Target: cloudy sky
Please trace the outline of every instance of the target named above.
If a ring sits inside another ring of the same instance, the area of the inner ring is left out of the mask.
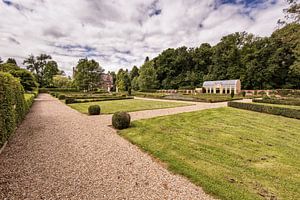
[[[41,53],[50,54],[69,75],[79,59],[86,57],[95,59],[108,71],[114,71],[122,67],[130,69],[134,65],[139,66],[144,60],[146,56],[153,58],[166,48],[184,46],[195,47],[204,42],[214,44],[218,42],[222,36],[239,31],[246,31],[261,36],[268,36],[275,30],[277,20],[283,16],[282,10],[286,7],[285,0],[155,0],[0,0],[0,56],[4,61],[9,57],[15,57],[19,64],[30,54],[37,55]]]

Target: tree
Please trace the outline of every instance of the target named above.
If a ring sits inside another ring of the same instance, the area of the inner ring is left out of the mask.
[[[133,80],[134,78],[139,76],[139,68],[138,70],[137,66],[133,66],[132,70],[130,72],[130,79]]]
[[[112,76],[113,84],[113,89],[112,87],[111,91],[116,91],[116,81],[117,77],[115,72],[107,72]]]
[[[44,84],[47,85],[48,87],[52,87],[53,85],[53,77],[56,75],[60,74],[60,69],[59,71],[58,66],[56,62],[51,60],[52,61],[47,62],[45,67],[44,70],[44,74],[43,72],[44,78],[43,76]]]
[[[144,64],[140,69],[140,75],[138,78],[138,83],[140,90],[144,90],[155,89],[158,87],[157,75],[153,65],[153,61],[151,61],[144,63]]]
[[[19,78],[20,82],[22,85],[24,89],[24,90],[29,91],[33,90],[33,88],[37,87],[37,84],[35,78],[32,73],[27,70],[21,68],[15,64],[11,63],[3,63],[5,64],[0,64],[0,71],[7,72],[13,75],[14,77]]]
[[[290,6],[282,11],[285,13],[285,19],[281,20],[278,20],[278,24],[283,25],[283,24],[294,23],[300,23],[300,2],[299,4],[298,0],[286,0],[288,3],[289,5]]]
[[[72,88],[73,84],[73,81],[69,78],[65,76],[61,75],[55,75],[53,78],[53,86],[59,88]]]
[[[15,59],[13,58],[8,58],[6,62],[7,63],[13,64],[17,65],[17,63]]]
[[[131,83],[131,86],[134,91],[138,91],[139,89],[138,77],[134,77]]]
[[[3,61],[0,56],[0,64],[4,62]]]
[[[32,73],[25,69],[21,69],[19,70],[11,71],[10,73],[15,77],[19,78],[20,80],[20,82],[23,87],[25,91],[31,91],[38,86],[37,82],[36,82],[35,78]]]
[[[81,89],[86,90],[93,90],[101,85],[101,73],[105,72],[104,71],[100,65],[99,64],[99,63],[92,59],[93,60],[89,60],[86,58],[84,59],[80,59],[75,69],[75,73],[74,80],[75,84]]]
[[[57,71],[57,67],[58,69],[56,62],[52,60],[51,56],[46,54],[42,54],[36,57],[32,55],[31,55],[26,59],[24,60],[23,64],[26,64],[27,69],[34,73],[34,76],[35,74],[37,80],[41,87],[46,87],[51,86],[51,83],[52,77],[58,73]],[[55,74],[52,72],[57,72],[57,73]]]
[[[130,77],[127,69],[125,72],[122,68],[118,71],[116,78],[116,84],[118,88],[119,91],[128,91],[128,90],[131,85]]]

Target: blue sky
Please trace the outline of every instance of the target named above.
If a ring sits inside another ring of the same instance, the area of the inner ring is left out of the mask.
[[[133,0],[126,1],[122,0],[109,1],[99,0],[74,0],[70,1],[52,0],[0,0],[0,58],[15,57],[19,63],[31,53],[36,55],[42,53],[50,54],[69,75],[80,58],[87,57],[95,59],[108,71],[115,71],[122,67],[130,69],[134,65],[141,65],[146,56],[153,58],[166,48],[184,46],[195,47],[205,42],[216,44],[222,36],[239,31],[246,31],[261,36],[269,36],[277,26],[276,21],[283,16],[282,10],[287,6],[284,0],[255,0],[251,1],[231,0]]]

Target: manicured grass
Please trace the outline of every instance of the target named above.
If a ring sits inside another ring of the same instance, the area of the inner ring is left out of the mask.
[[[191,104],[186,103],[168,102],[157,101],[141,100],[132,99],[128,100],[121,100],[107,101],[97,102],[81,103],[69,104],[69,106],[83,113],[87,113],[89,105],[99,105],[101,108],[101,113],[106,114],[110,114],[114,113],[118,111],[123,111],[130,112],[134,111],[147,110],[165,108],[193,105]]]
[[[168,167],[172,171],[185,176],[211,194],[219,198],[231,200],[260,199],[300,199],[300,120],[293,119],[227,107],[160,117],[132,122],[132,127],[118,132],[123,136],[146,151],[163,161]]]

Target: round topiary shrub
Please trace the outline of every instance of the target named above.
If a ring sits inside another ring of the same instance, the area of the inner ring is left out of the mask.
[[[112,124],[114,128],[119,129],[124,129],[129,127],[130,126],[130,122],[131,118],[129,114],[126,112],[118,112],[114,113],[114,114],[112,118]]]
[[[65,95],[59,95],[58,98],[59,100],[63,100],[67,98],[66,97]]]
[[[76,102],[77,101],[73,98],[66,98],[65,101],[66,104],[71,104]]]
[[[89,115],[99,115],[101,111],[101,109],[99,105],[92,105],[88,107],[88,111]]]

